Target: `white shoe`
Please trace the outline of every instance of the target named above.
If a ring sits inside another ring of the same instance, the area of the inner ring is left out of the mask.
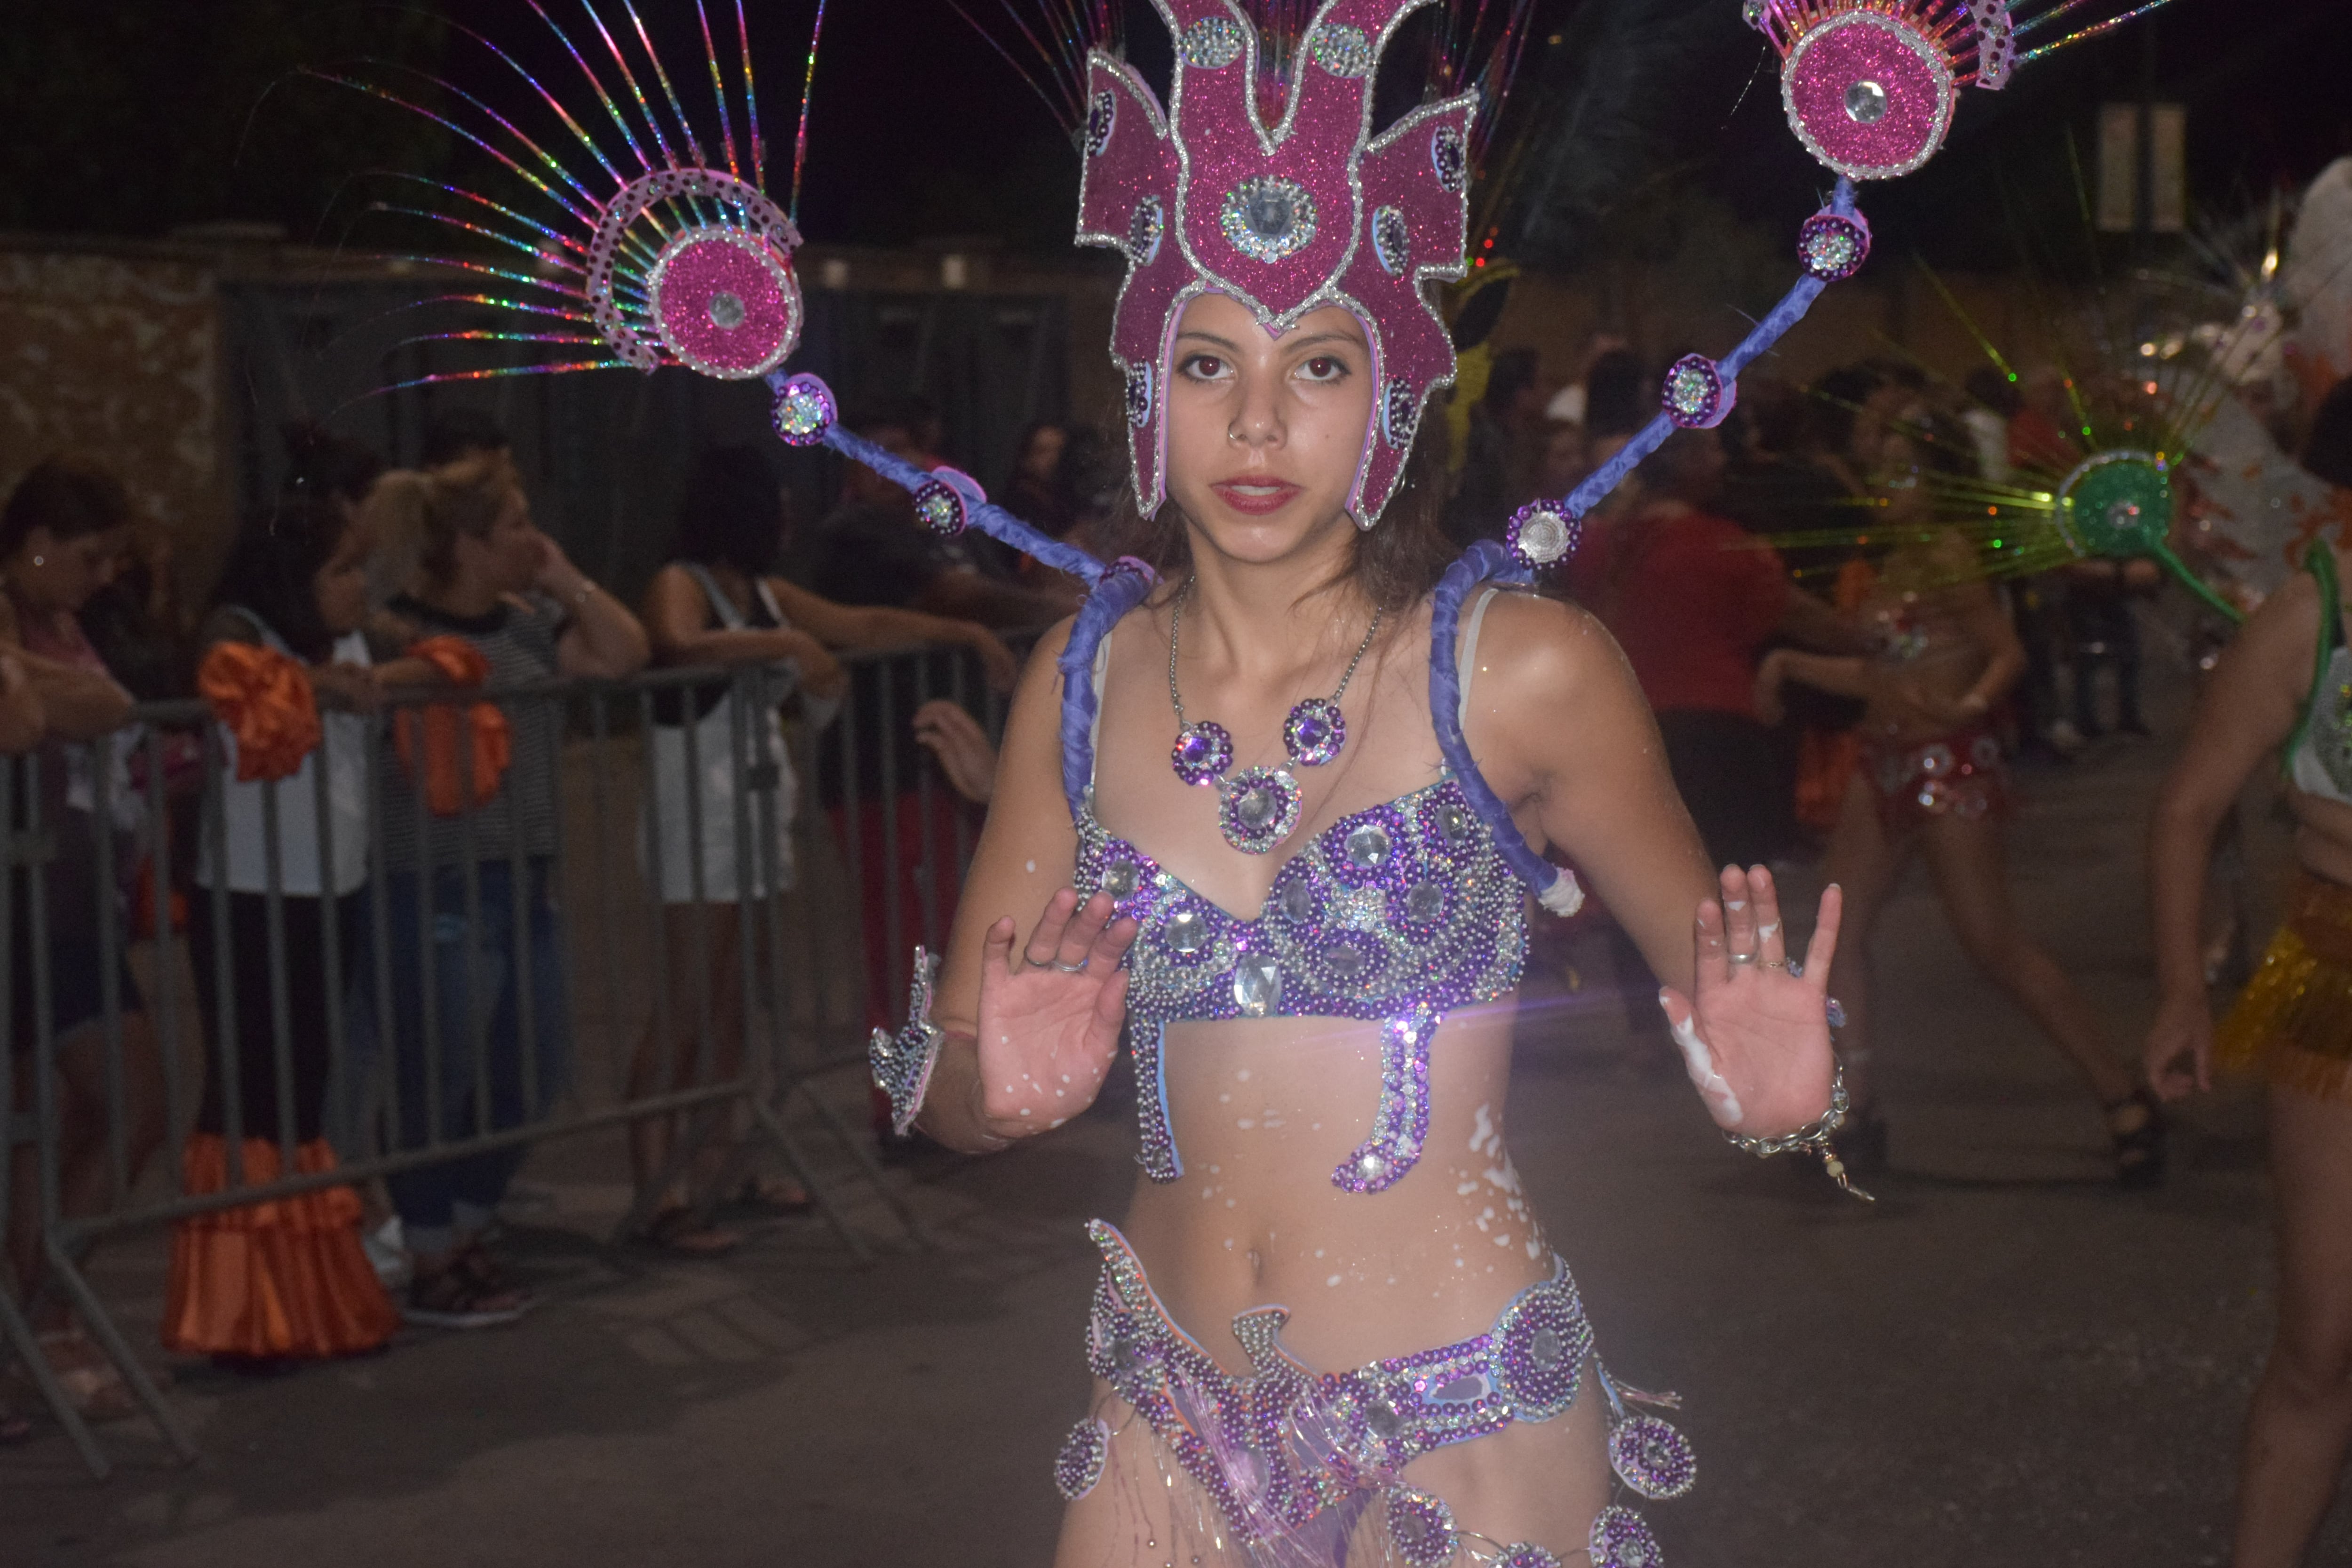
[[[398,1291],[408,1284],[413,1275],[413,1264],[404,1246],[404,1237],[401,1219],[395,1214],[373,1232],[362,1232],[362,1244],[369,1261],[386,1291]]]

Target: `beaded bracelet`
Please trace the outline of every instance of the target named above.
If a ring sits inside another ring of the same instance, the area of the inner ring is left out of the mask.
[[[919,944],[913,951],[913,970],[908,1021],[895,1035],[877,1027],[869,1041],[869,1064],[875,1084],[889,1099],[893,1135],[903,1137],[909,1132],[921,1108],[931,1074],[947,1035],[931,1019],[934,984],[940,960]]]
[[[1875,1202],[1873,1194],[1853,1185],[1833,1145],[1833,1136],[1844,1123],[1851,1106],[1841,1061],[1833,1072],[1831,1106],[1816,1121],[1775,1138],[1754,1138],[1726,1131],[1725,1138],[1735,1147],[1761,1158],[1802,1152],[1819,1154],[1826,1171],[1841,1190],[1865,1202]]]

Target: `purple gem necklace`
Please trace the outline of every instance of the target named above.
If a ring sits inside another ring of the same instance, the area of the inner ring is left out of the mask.
[[[1301,816],[1303,795],[1292,767],[1322,767],[1339,757],[1347,741],[1340,702],[1383,617],[1377,609],[1363,638],[1330,698],[1307,698],[1290,709],[1282,730],[1287,762],[1278,766],[1252,766],[1227,779],[1235,752],[1230,732],[1213,721],[1187,722],[1177,679],[1181,609],[1197,579],[1188,579],[1171,606],[1169,687],[1179,731],[1171,759],[1174,773],[1187,784],[1215,787],[1220,795],[1220,827],[1225,841],[1244,854],[1268,854],[1294,832]]]

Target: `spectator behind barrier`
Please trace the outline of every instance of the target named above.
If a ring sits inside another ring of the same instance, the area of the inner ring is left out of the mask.
[[[631,1068],[633,1099],[731,1079],[741,1071],[745,1050],[740,906],[793,887],[792,833],[798,794],[775,705],[798,689],[810,721],[821,729],[839,708],[849,681],[829,649],[881,649],[930,644],[967,648],[980,659],[992,688],[1009,691],[1018,669],[1013,657],[986,627],[900,608],[843,606],[778,576],[787,527],[786,498],[762,449],[740,446],[707,452],[696,463],[681,502],[673,558],[652,580],[643,609],[656,661],[672,667],[774,667],[781,678],[760,693],[751,719],[757,752],[739,757],[726,686],[660,693],[651,739],[656,782],[640,845],[659,847],[659,889],[667,906],[703,905],[703,918],[666,921],[669,1035],[659,1033],[660,1009],[649,1016]],[[717,1193],[738,1129],[702,1127],[703,1145],[682,1179],[654,1199],[645,1237],[656,1245],[704,1255],[731,1248],[740,1238],[696,1218],[713,1201],[735,1198],[773,1210],[799,1213],[810,1201],[795,1183],[750,1183],[735,1193]],[[642,1120],[631,1127],[632,1163],[641,1189],[665,1170],[687,1119],[675,1116]],[[768,806],[746,781],[745,769],[763,763],[782,769]],[[738,808],[747,795],[753,837],[738,847]],[[708,1070],[699,1068],[702,1018],[709,1018],[713,1054]],[[687,726],[694,727],[697,774],[689,781]],[[688,800],[698,794],[699,839],[694,836]]]
[[[120,1010],[122,1141],[132,1186],[164,1136],[163,1069],[141,993],[117,949],[107,964],[100,927],[115,916],[110,889],[100,887],[100,834],[115,834],[116,865],[129,864],[129,835],[97,816],[96,770],[106,769],[112,803],[129,805],[130,780],[113,733],[128,720],[131,700],[81,631],[76,615],[110,579],[129,545],[133,517],[124,486],[95,458],[67,454],[46,460],[20,480],[0,514],[0,671],[6,671],[0,729],[15,752],[38,735],[37,786],[19,770],[8,833],[29,832],[37,819],[52,847],[46,866],[8,868],[12,913],[10,1058],[16,1106],[36,1106],[38,1052],[47,1038],[56,1110],[57,1190],[64,1216],[93,1215],[128,1195],[110,1184],[110,1053],[103,1026],[110,982]],[[51,1296],[34,1321],[44,1355],[74,1405],[93,1420],[130,1415],[135,1406],[119,1372],[73,1322],[61,1298]],[[6,1237],[18,1300],[29,1299],[44,1275],[42,1183],[32,1144],[15,1148]],[[37,881],[43,897],[47,947],[34,948],[31,892]],[[0,1440],[24,1433],[13,1417],[0,1415]],[[37,977],[45,969],[47,995],[43,1017]]]
[[[553,699],[515,700],[499,704],[506,753],[503,773],[481,765],[501,749],[478,718],[436,730],[428,712],[415,747],[385,747],[380,774],[394,1020],[393,1052],[399,1116],[394,1146],[407,1150],[521,1126],[544,1117],[568,1084],[571,1060],[560,917],[552,898],[563,707]],[[493,686],[541,681],[558,675],[620,679],[637,670],[648,656],[644,631],[626,609],[583,574],[532,521],[525,495],[495,469],[467,482],[391,475],[394,503],[414,513],[421,584],[391,604],[451,668],[470,666]],[[530,1304],[484,1247],[484,1236],[524,1153],[520,1143],[415,1167],[386,1178],[415,1263],[405,1315],[425,1324],[465,1328],[512,1320]],[[425,1007],[437,1021],[437,1081],[429,1091]],[[436,744],[458,749],[453,779],[444,780],[434,761]],[[454,784],[456,811],[434,811],[434,784]],[[420,951],[420,921],[435,945],[429,972]],[[523,1038],[521,991],[529,987],[531,1039]]]
[[[303,468],[278,508],[248,521],[232,549],[201,635],[206,651],[198,680],[218,720],[220,765],[210,774],[203,832],[189,916],[189,949],[206,1047],[206,1076],[195,1132],[184,1148],[183,1190],[191,1196],[335,1168],[322,1121],[336,1039],[330,986],[341,981],[344,1018],[365,1018],[369,984],[367,731],[385,688],[431,684],[432,668],[416,658],[377,664],[363,631],[370,535],[350,503],[374,478],[361,461],[343,485],[310,483]],[[400,1321],[359,1241],[360,1201],[349,1187],[330,1187],[177,1221],[161,1339],[167,1348],[247,1371],[270,1372],[290,1362],[364,1352],[386,1343]],[[280,1079],[277,997],[284,996],[287,1076]],[[274,934],[269,917],[273,859],[281,918]],[[320,822],[318,769],[325,767],[328,821]],[[322,921],[335,926],[331,959]]]

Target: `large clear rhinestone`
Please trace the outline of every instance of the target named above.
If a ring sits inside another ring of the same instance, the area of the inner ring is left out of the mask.
[[[1352,982],[1362,974],[1367,965],[1366,956],[1354,946],[1339,942],[1325,947],[1320,953],[1321,960],[1331,973],[1342,982]]]
[[[1280,804],[1274,791],[1268,786],[1259,784],[1247,787],[1240,795],[1235,803],[1235,816],[1244,826],[1254,830],[1265,830],[1280,816]]]
[[[1459,802],[1448,802],[1442,806],[1438,814],[1438,824],[1441,835],[1449,845],[1460,845],[1471,837],[1475,831],[1472,813]]]
[[[1125,899],[1135,891],[1139,884],[1139,869],[1133,861],[1122,859],[1113,862],[1103,877],[1102,887],[1117,899]]]
[[[1369,1404],[1366,1410],[1366,1424],[1372,1432],[1384,1438],[1393,1438],[1403,1430],[1404,1419],[1394,1406],[1383,1399],[1375,1399]]]
[[[1530,1337],[1528,1343],[1528,1356],[1537,1366],[1547,1369],[1556,1366],[1561,1358],[1564,1346],[1560,1336],[1556,1331],[1548,1328],[1539,1330]]]
[[[1845,108],[1850,118],[1857,123],[1866,125],[1875,124],[1884,119],[1888,108],[1887,96],[1883,87],[1875,80],[1861,79],[1851,84],[1845,93]]]
[[[1388,862],[1391,842],[1386,830],[1375,825],[1367,825],[1352,830],[1346,838],[1346,852],[1350,862],[1362,869],[1378,869]]]
[[[1237,963],[1234,971],[1233,992],[1234,1002],[1245,1016],[1266,1016],[1280,1006],[1282,982],[1279,967],[1272,957],[1261,954],[1245,954]]]
[[[1406,912],[1414,920],[1428,921],[1435,918],[1444,907],[1444,897],[1443,889],[1433,881],[1424,879],[1413,884],[1405,895]]]
[[[1187,957],[1195,956],[1204,950],[1208,942],[1207,921],[1199,909],[1188,907],[1180,910],[1170,918],[1165,928],[1167,947],[1174,953]]]
[[[748,315],[746,304],[740,294],[722,290],[713,295],[707,310],[713,324],[725,331],[735,331],[742,326]]]
[[[1314,898],[1310,884],[1302,877],[1286,884],[1279,891],[1277,900],[1280,910],[1288,919],[1295,921],[1306,921],[1311,918],[1314,909]]]

